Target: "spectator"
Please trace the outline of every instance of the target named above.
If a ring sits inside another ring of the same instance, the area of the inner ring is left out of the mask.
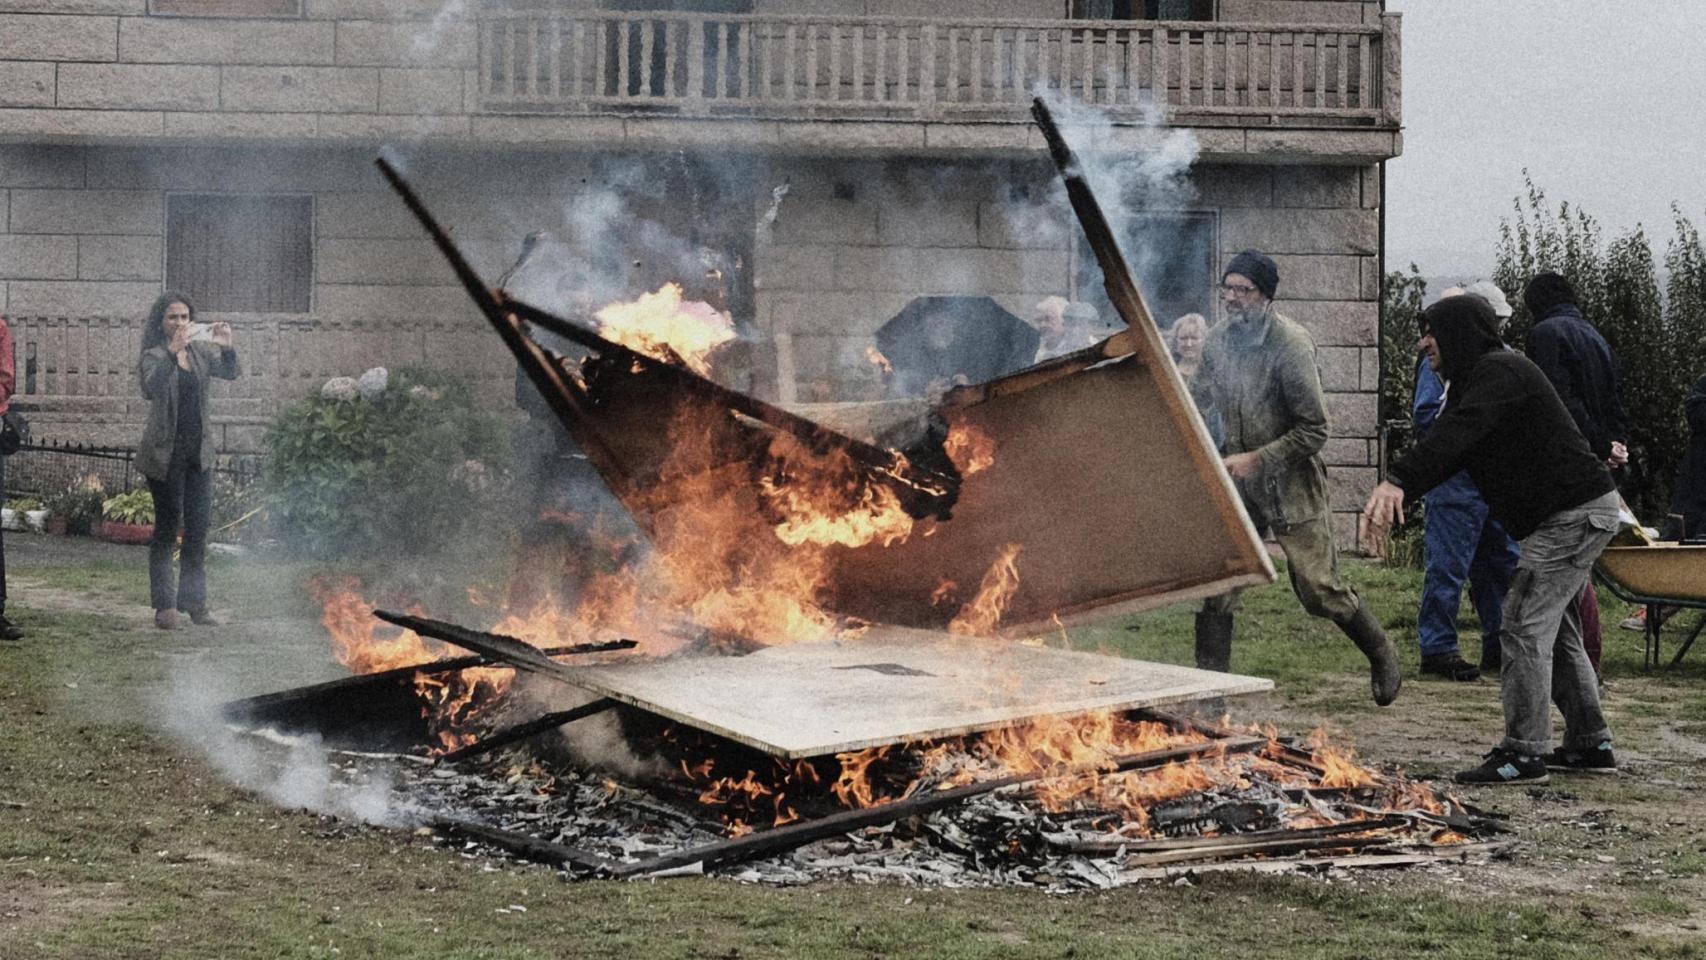
[[[1033,362],[1039,362],[1092,346],[1096,342],[1090,326],[1085,322],[1077,305],[1059,296],[1049,296],[1036,305],[1031,323],[1041,336]]]
[[[155,529],[150,545],[150,594],[157,628],[177,629],[179,612],[184,612],[194,624],[217,625],[206,606],[205,553],[211,503],[211,471],[215,454],[213,435],[209,427],[208,394],[211,377],[235,380],[241,373],[229,323],[215,323],[209,330],[195,323],[193,306],[185,295],[167,292],[156,300],[142,329],[140,367],[141,394],[151,402],[135,466],[147,480],[155,508]],[[175,578],[171,562],[181,526],[183,533],[180,568]]]
[[[1210,330],[1199,375],[1205,378],[1226,431],[1224,462],[1256,527],[1270,529],[1286,555],[1292,588],[1308,614],[1332,620],[1369,660],[1372,697],[1378,705],[1389,705],[1398,695],[1401,677],[1396,651],[1370,607],[1340,578],[1330,517],[1325,465],[1320,453],[1328,437],[1328,418],[1312,340],[1303,327],[1272,309],[1280,276],[1275,262],[1260,252],[1246,251],[1230,260],[1219,285],[1226,321]],[[1206,600],[1196,622],[1196,658],[1199,668],[1228,670],[1237,591]]]
[[[1489,512],[1487,504],[1467,473],[1461,470],[1426,494],[1424,501],[1424,579],[1418,613],[1418,631],[1422,672],[1466,683],[1500,668],[1501,607],[1519,555],[1516,545]],[[1413,415],[1417,439],[1425,437],[1446,401],[1448,388],[1425,355],[1418,359]],[[1465,580],[1482,628],[1480,666],[1466,662],[1461,654],[1456,624]],[[1484,279],[1466,289],[1454,287],[1443,292],[1442,299],[1468,292],[1489,302],[1500,329],[1513,312],[1499,287]]]
[[[1676,477],[1664,539],[1691,540],[1706,536],[1706,375],[1694,383],[1684,402],[1684,412],[1690,432],[1690,439]]]
[[[1620,399],[1616,356],[1604,338],[1582,315],[1574,289],[1566,278],[1556,273],[1541,273],[1529,280],[1522,297],[1535,323],[1527,338],[1527,352],[1550,381],[1595,454],[1607,463],[1614,479],[1620,482],[1627,459],[1628,422]],[[1584,644],[1597,676],[1600,671],[1602,640],[1597,596],[1589,580],[1577,601],[1582,625]]]
[[[1168,344],[1175,364],[1190,391],[1191,396],[1217,450],[1224,445],[1224,430],[1205,377],[1200,375],[1203,351],[1207,342],[1208,324],[1202,314],[1190,313],[1178,318],[1167,333]]]
[[[1547,378],[1532,361],[1503,347],[1491,307],[1478,297],[1457,295],[1424,310],[1421,347],[1453,393],[1429,434],[1388,469],[1388,479],[1375,487],[1364,508],[1361,533],[1364,543],[1380,554],[1393,521],[1402,522],[1404,502],[1426,493],[1461,470],[1467,470],[1489,505],[1490,514],[1521,542],[1521,560],[1505,602],[1502,633],[1504,737],[1479,766],[1457,773],[1458,782],[1476,784],[1545,783],[1549,768],[1599,772],[1615,770],[1610,731],[1600,705],[1594,674],[1581,643],[1580,620],[1572,602],[1587,581],[1591,565],[1618,528],[1619,502],[1606,463],[1592,451]],[[1551,752],[1550,705],[1555,700],[1566,721],[1562,748]]]
[[[15,353],[12,335],[4,315],[0,313],[0,416],[9,412],[11,398],[15,388]],[[9,620],[3,613],[7,597],[3,533],[0,533],[0,640],[16,642],[24,637],[23,631]],[[5,456],[0,455],[0,499],[4,498],[4,474]]]

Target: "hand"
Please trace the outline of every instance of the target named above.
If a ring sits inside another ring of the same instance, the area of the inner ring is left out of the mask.
[[[1374,487],[1359,520],[1359,540],[1368,552],[1376,556],[1384,556],[1392,525],[1404,522],[1403,504],[1404,490],[1391,482],[1384,481]]]
[[[1252,477],[1260,470],[1260,463],[1258,455],[1252,452],[1231,454],[1225,457],[1224,464],[1229,474],[1238,479],[1247,479]]]
[[[233,346],[233,338],[232,329],[229,323],[224,321],[220,321],[213,324],[212,331],[212,342],[221,347],[229,349]]]
[[[189,324],[180,324],[173,330],[168,346],[169,352],[175,355],[180,355],[185,351],[190,341],[191,330]]]
[[[1622,442],[1613,441],[1611,445],[1611,453],[1606,462],[1607,466],[1614,469],[1622,466],[1628,462],[1628,449]]]

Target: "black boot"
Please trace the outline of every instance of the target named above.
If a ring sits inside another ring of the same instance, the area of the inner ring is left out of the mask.
[[[1372,695],[1377,705],[1387,706],[1396,699],[1401,683],[1401,672],[1396,649],[1365,601],[1360,601],[1358,609],[1351,620],[1338,626],[1369,659]]]
[[[1195,627],[1195,660],[1197,668],[1221,672],[1229,672],[1233,624],[1233,614],[1201,611],[1196,614]]]

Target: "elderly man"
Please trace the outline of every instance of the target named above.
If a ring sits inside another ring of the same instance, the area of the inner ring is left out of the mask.
[[[1402,521],[1404,501],[1419,496],[1466,469],[1487,501],[1492,516],[1521,541],[1521,558],[1503,607],[1502,647],[1505,736],[1480,765],[1455,775],[1460,784],[1545,783],[1549,767],[1590,772],[1615,771],[1610,732],[1600,704],[1595,676],[1582,645],[1579,617],[1571,603],[1588,579],[1590,567],[1618,528],[1618,499],[1606,465],[1588,443],[1539,366],[1500,342],[1492,309],[1479,297],[1459,296],[1440,301],[1423,312],[1420,347],[1451,387],[1451,398],[1428,435],[1388,469],[1387,479],[1376,487],[1365,506],[1361,531],[1365,544],[1380,553],[1393,521]],[[1563,748],[1551,753],[1549,704],[1555,700],[1565,719]]]
[[[1224,429],[1225,463],[1256,526],[1270,529],[1286,555],[1292,589],[1310,615],[1331,619],[1370,660],[1372,697],[1382,707],[1395,700],[1402,680],[1396,652],[1371,610],[1339,576],[1330,518],[1326,472],[1321,452],[1328,435],[1328,419],[1311,337],[1303,327],[1272,309],[1280,275],[1274,260],[1258,252],[1246,250],[1229,261],[1219,289],[1227,321],[1210,330],[1201,369]],[[1196,662],[1203,669],[1229,670],[1236,593],[1210,598],[1196,619]]]
[[[1486,503],[1467,472],[1459,471],[1426,495],[1424,518],[1424,578],[1418,614],[1418,631],[1422,672],[1466,683],[1500,669],[1501,657],[1499,642],[1502,604],[1518,558],[1517,546],[1490,514]],[[1417,439],[1425,437],[1446,402],[1448,387],[1426,356],[1421,356],[1417,368],[1413,413]],[[1480,666],[1469,663],[1461,656],[1456,623],[1465,581],[1482,627]],[[1440,299],[1467,293],[1488,301],[1501,329],[1513,312],[1500,287],[1484,279],[1466,288],[1449,288]]]

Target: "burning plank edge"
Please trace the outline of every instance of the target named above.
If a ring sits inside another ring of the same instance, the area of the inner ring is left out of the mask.
[[[467,293],[489,321],[552,410],[608,481],[621,475],[615,459],[586,426],[585,392],[567,379],[548,353],[525,333],[523,318],[608,356],[663,372],[677,388],[693,391],[776,428],[793,434],[818,449],[829,446],[845,450],[867,468],[874,480],[891,487],[914,517],[945,514],[956,497],[959,479],[916,464],[906,464],[903,477],[890,453],[718,384],[680,366],[658,360],[613,343],[576,324],[524,303],[500,297],[488,288],[395,166],[383,156],[375,164],[446,258]]]
[[[795,849],[808,843],[853,830],[878,826],[909,816],[929,813],[996,790],[1069,775],[1073,770],[1055,769],[991,779],[933,793],[917,794],[893,802],[833,814],[811,821],[802,821],[728,840],[610,868],[610,875],[619,879],[643,876],[693,864],[722,865]],[[1269,742],[1264,738],[1251,737],[1215,741],[1131,755],[1113,761],[1114,771],[1142,769],[1200,757],[1261,750]]]
[[[483,739],[464,747],[446,753],[436,758],[439,762],[450,763],[464,760],[487,753],[578,720],[610,710],[617,705],[616,701],[604,697],[570,709],[548,713],[529,721],[492,734]]]
[[[1140,357],[1170,358],[1170,352],[1125,259],[1118,242],[1073,150],[1066,142],[1041,96],[1035,98],[1031,110],[1065,186],[1070,204],[1103,275],[1105,291],[1112,306],[1127,324],[1127,333],[1141,341]],[[1262,570],[1270,582],[1277,574],[1216,450],[1200,413],[1189,399],[1189,390],[1173,363],[1157,361],[1153,364],[1159,378],[1171,382],[1172,389],[1159,391],[1173,418],[1187,423],[1196,435],[1196,442],[1186,444],[1196,470],[1209,484],[1212,501],[1230,526],[1243,526],[1246,536],[1238,539],[1241,565]]]
[[[459,646],[491,659],[524,671],[546,675],[572,682],[572,674],[543,650],[517,638],[504,635],[474,630],[444,621],[376,609],[372,612],[376,618],[425,636]],[[612,647],[608,649],[624,649],[637,645],[630,641],[622,641],[629,647]]]

